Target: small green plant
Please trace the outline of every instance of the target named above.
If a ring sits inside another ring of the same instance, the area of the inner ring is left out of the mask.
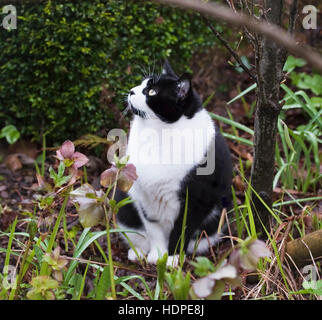
[[[184,272],[181,267],[180,268],[174,269],[170,272],[166,272],[165,275],[165,279],[168,286],[175,300],[187,300],[189,297],[190,284],[190,280],[191,276],[189,270],[188,272]]]
[[[63,162],[61,162],[58,167],[58,170],[56,174],[55,170],[51,167],[49,168],[50,178],[53,180],[55,188],[56,187],[60,187],[64,184],[65,184],[71,179],[71,175],[65,176],[64,177],[65,166]]]
[[[31,282],[32,289],[28,291],[27,296],[28,299],[33,300],[55,300],[55,296],[54,289],[57,289],[59,285],[58,281],[55,280],[48,276],[37,276],[32,279]]]
[[[296,294],[308,294],[313,295],[322,296],[322,280],[313,280],[307,281],[309,280],[304,280],[302,284],[302,285],[304,289],[295,292],[291,292],[289,293],[293,295]]]
[[[14,144],[20,137],[20,133],[14,125],[8,125],[4,127],[3,127],[0,132],[0,138],[6,138],[7,142],[10,144]]]

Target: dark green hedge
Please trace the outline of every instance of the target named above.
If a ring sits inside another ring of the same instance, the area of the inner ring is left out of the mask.
[[[124,108],[123,95],[128,89],[137,84],[142,75],[142,66],[147,67],[155,62],[158,69],[162,60],[167,56],[180,69],[184,69],[194,51],[204,48],[212,44],[212,36],[199,17],[172,8],[168,8],[145,1],[104,1],[82,1],[60,4],[55,4],[53,0],[42,4],[17,5],[18,20],[17,29],[9,31],[0,28],[0,124],[14,124],[23,135],[38,139],[42,132],[50,131],[49,138],[58,142],[68,138],[72,139],[85,133],[96,132],[100,129],[112,127],[115,123],[113,105],[120,109]],[[111,107],[103,107],[100,98],[103,86],[111,98],[110,103]]]

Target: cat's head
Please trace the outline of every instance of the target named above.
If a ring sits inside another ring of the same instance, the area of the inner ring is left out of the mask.
[[[145,119],[152,118],[158,118],[163,121],[169,123],[175,122],[183,116],[190,118],[202,107],[198,96],[192,88],[189,75],[185,73],[180,76],[177,76],[171,67],[168,61],[165,61],[161,74],[157,75],[152,75],[144,78],[141,84],[131,89],[128,96],[128,106],[133,113]]]

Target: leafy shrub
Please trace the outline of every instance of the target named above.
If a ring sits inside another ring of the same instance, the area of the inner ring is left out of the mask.
[[[186,65],[195,50],[209,46],[212,42],[210,33],[198,17],[184,12],[145,1],[112,1],[96,0],[57,4],[51,1],[44,3],[17,5],[18,22],[16,30],[7,31],[3,29],[0,33],[0,122],[15,125],[22,134],[38,139],[41,134],[49,131],[49,141],[78,137],[83,134],[116,125],[115,111],[123,108],[123,94],[138,82],[142,75],[142,68],[155,65],[155,69],[159,70],[161,61],[168,56],[180,69],[187,69]]]

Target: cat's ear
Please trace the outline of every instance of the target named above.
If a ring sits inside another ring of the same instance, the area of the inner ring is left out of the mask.
[[[177,83],[178,91],[177,96],[178,94],[178,100],[184,100],[187,96],[191,89],[191,81],[190,76],[188,73],[185,73],[178,79]]]
[[[165,74],[170,75],[176,77],[177,77],[177,76],[173,70],[168,60],[166,59],[163,65],[162,70],[162,74]]]

